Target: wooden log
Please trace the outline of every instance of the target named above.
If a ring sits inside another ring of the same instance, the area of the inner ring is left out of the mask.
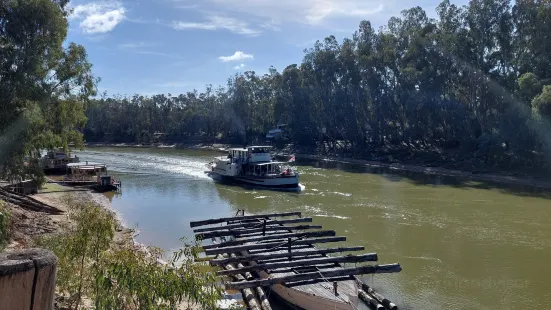
[[[286,258],[290,255],[287,253],[274,253],[272,254],[258,254],[246,256],[233,257],[218,259],[213,259],[208,262],[212,265],[221,265],[229,263],[238,262],[247,262],[260,260],[267,259]],[[354,247],[346,247],[323,249],[319,249],[309,250],[297,252],[292,252],[291,255],[293,257],[306,257],[314,255],[335,253],[339,253],[353,251],[363,251],[365,248],[362,246],[356,246]]]
[[[379,302],[386,308],[392,310],[397,310],[398,308],[395,304],[390,301],[380,294],[376,292],[370,287],[366,284],[360,281],[361,289],[369,294]]]
[[[256,296],[252,288],[246,288],[241,290],[241,292],[243,296],[243,298],[247,305],[249,309],[254,310],[261,310],[260,302],[258,301]],[[240,274],[236,274],[238,275],[234,275],[234,278],[239,281],[248,281]],[[232,270],[236,268],[232,266],[228,264],[229,265],[223,266],[228,270]]]
[[[275,242],[271,243],[263,243],[249,244],[234,246],[218,248],[204,250],[206,254],[209,255],[228,253],[233,253],[250,250],[259,249],[273,249],[284,246],[288,246],[289,242]],[[292,241],[291,245],[308,245],[320,243],[337,242],[346,241],[346,237],[328,237],[324,238],[318,238],[304,239]]]
[[[321,229],[323,226],[315,225],[298,225],[296,226],[269,226],[264,229],[263,227],[257,228],[233,230],[220,231],[216,231],[196,234],[196,239],[205,239],[217,237],[230,236],[239,236],[244,234],[261,232],[266,231],[287,231],[296,230],[317,229]]]
[[[305,273],[286,276],[242,282],[232,282],[227,284],[227,287],[235,289],[240,289],[261,286],[270,286],[276,284],[283,284],[287,282],[293,282],[305,280],[352,275],[366,274],[383,273],[392,273],[399,272],[402,270],[399,264],[390,264],[386,265],[364,266],[354,268],[346,268],[335,270],[322,271]]]
[[[336,232],[333,230],[323,230],[319,231],[312,231],[296,233],[292,233],[274,234],[270,235],[247,238],[242,238],[235,240],[223,242],[215,244],[207,245],[203,246],[203,249],[209,249],[230,246],[238,245],[246,243],[270,240],[284,239],[289,237],[294,238],[320,237],[335,236]]]
[[[32,211],[49,213],[52,214],[61,214],[64,212],[59,209],[43,203],[33,198],[29,197],[6,190],[7,189],[0,188],[0,197],[4,200],[8,202],[12,203],[21,207]]]
[[[382,305],[376,300],[370,296],[364,291],[363,290],[359,290],[358,293],[358,297],[366,303],[371,309],[378,310],[383,310],[384,308],[384,306]]]
[[[0,310],[54,310],[54,301],[56,274],[57,259],[53,253],[47,250],[34,248],[15,252],[7,253],[0,253]]]
[[[228,217],[212,219],[205,220],[199,221],[193,221],[189,223],[191,228],[195,227],[222,223],[230,221],[256,219],[275,217],[301,216],[301,212],[285,212],[281,213],[274,213],[255,215],[251,215],[235,217]]]
[[[213,227],[209,227],[194,229],[193,232],[196,233],[202,232],[221,231],[238,228],[254,227],[255,228],[262,227],[264,223],[262,222],[245,222],[247,223],[228,224],[228,225]],[[282,224],[301,223],[311,222],[314,220],[310,217],[306,218],[302,218],[283,220],[274,220],[266,221],[266,225],[278,225]]]
[[[288,261],[287,262],[271,263],[255,264],[257,265],[250,266],[229,271],[225,270],[219,271],[216,273],[219,275],[231,275],[240,273],[257,271],[262,270],[269,270],[273,269],[290,267],[307,266],[311,266],[320,264],[339,263],[354,263],[372,261],[377,261],[377,254],[373,253],[368,254],[360,255],[350,255],[335,257],[326,257],[315,259],[311,259]]]
[[[262,310],[271,310],[271,306],[267,297],[262,287],[256,287],[255,290],[258,296],[261,306]],[[255,279],[250,272],[246,272],[242,274],[247,280],[251,280]],[[241,263],[237,263],[236,266],[240,269],[244,268],[244,267]],[[238,257],[234,254],[231,254],[231,257]]]

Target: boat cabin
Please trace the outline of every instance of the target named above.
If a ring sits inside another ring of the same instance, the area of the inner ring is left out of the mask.
[[[67,164],[80,162],[78,156],[67,153],[61,149],[56,150],[52,150],[48,151],[42,159],[42,164],[45,169],[56,169],[65,168]]]
[[[245,148],[235,148],[229,149],[228,157],[232,160],[233,163],[239,163],[244,164],[249,163],[253,163],[270,162],[272,158],[270,151],[272,147],[270,146],[252,146]]]
[[[67,164],[67,171],[66,180],[75,182],[77,181],[86,182],[97,181],[98,177],[107,173],[107,168],[105,164],[89,162],[83,163],[73,163]]]
[[[283,166],[284,162],[266,162],[268,163],[263,163],[248,165],[245,169],[244,174],[247,175],[263,177],[278,177],[285,174],[290,175],[294,174],[290,168]]]

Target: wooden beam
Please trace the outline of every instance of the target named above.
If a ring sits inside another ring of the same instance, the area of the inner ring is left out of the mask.
[[[254,237],[243,239],[233,240],[219,243],[215,244],[207,245],[202,246],[204,250],[209,249],[223,247],[237,245],[252,242],[264,241],[269,240],[284,239],[289,237],[294,238],[320,237],[335,236],[336,232],[333,230],[324,230],[320,231],[314,231],[295,233],[272,234],[270,235]]]
[[[295,267],[302,266],[308,266],[320,264],[339,263],[347,263],[345,262],[354,263],[372,261],[377,261],[377,254],[373,253],[368,254],[358,255],[350,255],[335,257],[326,257],[314,259],[297,260],[284,262],[256,264],[256,265],[240,268],[233,270],[225,270],[217,271],[217,275],[230,275],[242,273],[246,272],[250,272],[262,270],[271,270],[279,268]]]
[[[335,270],[312,272],[272,278],[249,281],[235,282],[226,283],[224,287],[232,289],[241,289],[262,286],[270,286],[276,284],[284,284],[287,282],[291,282],[315,279],[353,275],[363,274],[386,273],[393,273],[400,272],[402,269],[399,264],[389,264],[387,265],[363,266],[356,268],[346,268]]]
[[[210,265],[222,265],[235,262],[247,262],[266,259],[285,258],[289,257],[289,253],[274,253],[272,254],[260,254],[245,256],[225,258],[220,259],[216,258],[209,261]],[[362,246],[355,246],[353,247],[346,247],[323,249],[318,249],[296,252],[291,252],[291,257],[306,257],[314,255],[336,253],[348,252],[353,251],[363,251],[365,248]]]
[[[237,228],[251,227],[254,228],[262,227],[264,222],[252,222],[250,223],[241,223],[224,225],[224,226],[209,227],[194,229],[193,232],[196,233],[203,232],[220,231]],[[266,225],[277,225],[281,224],[302,223],[311,222],[314,220],[310,217],[301,218],[284,220],[276,220],[266,221]]]
[[[234,246],[218,248],[211,249],[205,250],[205,254],[210,255],[228,253],[233,253],[257,249],[271,249],[283,247],[288,245],[288,242],[274,242],[270,243],[265,243],[249,244]],[[324,238],[319,238],[305,239],[292,241],[291,245],[309,245],[319,243],[337,242],[346,241],[346,237],[328,237]]]
[[[256,219],[263,218],[278,217],[297,216],[301,217],[301,212],[284,212],[282,213],[273,213],[267,214],[253,215],[233,217],[228,217],[212,219],[205,220],[199,221],[193,221],[189,223],[191,228],[195,227],[222,223],[230,221],[241,220]]]
[[[272,252],[282,252],[280,251],[285,250],[288,248],[283,249],[282,247],[275,247],[273,248],[266,249],[252,250],[248,251],[250,255],[257,254]],[[312,249],[315,247],[312,245],[292,245],[290,249],[294,252],[300,251],[308,249]],[[287,243],[286,241],[285,244]]]
[[[238,236],[243,234],[259,232],[263,231],[262,227],[258,228],[244,229],[235,230],[221,231],[205,232],[207,233],[200,233],[196,235],[196,239],[206,239],[215,237],[230,236]],[[277,231],[296,230],[317,229],[321,229],[323,226],[315,225],[299,225],[295,226],[270,226],[265,228],[265,231]]]

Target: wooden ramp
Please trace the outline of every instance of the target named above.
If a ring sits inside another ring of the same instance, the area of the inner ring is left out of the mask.
[[[297,305],[307,309],[355,309],[358,298],[362,300],[372,309],[397,309],[396,305],[359,280],[356,275],[382,273],[394,273],[402,271],[400,264],[368,265],[357,265],[361,263],[378,261],[377,253],[350,254],[355,251],[364,251],[364,246],[349,246],[317,248],[313,245],[318,245],[346,241],[346,237],[337,236],[334,230],[323,230],[321,226],[306,224],[312,222],[312,218],[303,218],[301,212],[291,212],[254,215],[244,215],[244,210],[239,210],[235,217],[229,217],[203,220],[190,223],[198,240],[212,240],[211,244],[204,244],[202,249],[207,256],[204,260],[208,260],[211,265],[221,267],[217,274],[222,277],[231,277],[225,284],[225,288],[240,290],[250,309],[271,309],[266,292],[274,291],[280,295],[282,291],[292,293],[287,296],[279,296],[284,299],[296,301],[303,296],[304,300],[299,301]],[[288,298],[293,294],[297,294],[295,298]],[[328,256],[340,253],[340,256]]]

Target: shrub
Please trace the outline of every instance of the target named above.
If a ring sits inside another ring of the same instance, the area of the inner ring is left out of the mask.
[[[184,300],[195,302],[207,308],[215,308],[215,304],[220,296],[220,291],[215,286],[215,276],[210,267],[193,263],[197,254],[193,246],[186,245],[174,255],[168,263],[163,263],[161,259],[163,252],[157,248],[136,249],[132,242],[119,246],[113,246],[116,219],[112,213],[95,204],[70,202],[72,225],[66,228],[62,234],[47,237],[37,240],[38,245],[52,250],[58,256],[58,273],[57,286],[59,291],[68,297],[70,309],[77,309],[81,305],[84,295],[91,300],[96,309],[110,309],[125,310],[174,309]]]

